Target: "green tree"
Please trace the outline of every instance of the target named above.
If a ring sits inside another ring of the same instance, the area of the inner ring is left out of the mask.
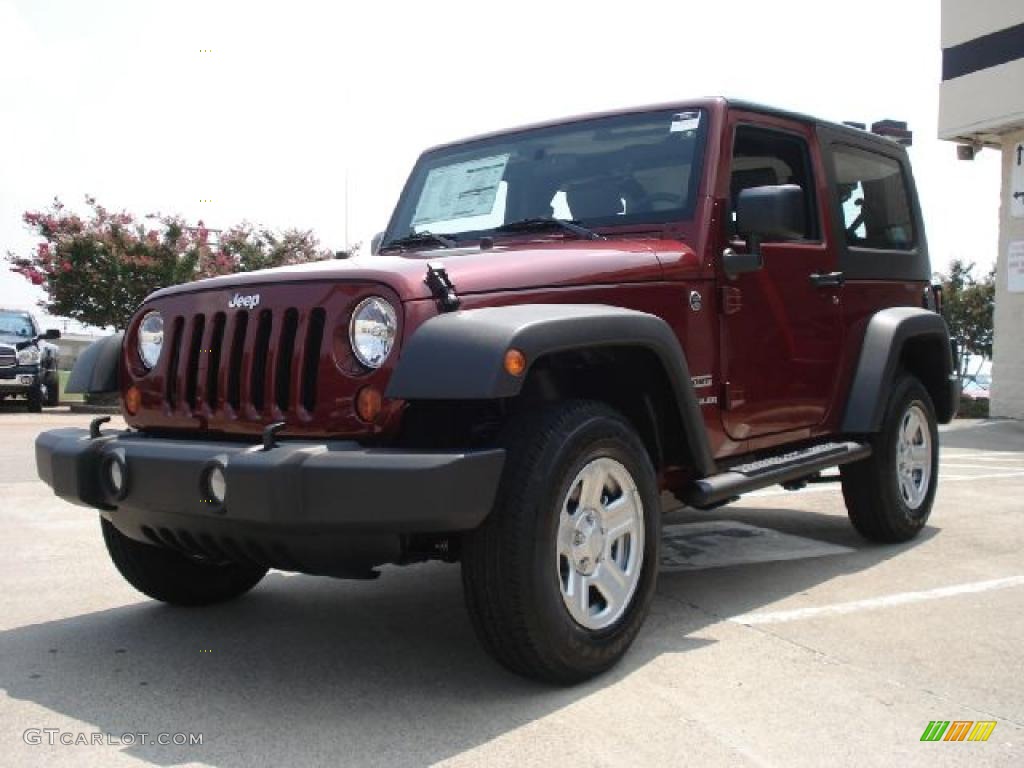
[[[213,232],[202,225],[187,227],[182,217],[153,214],[140,219],[125,211],[113,214],[91,197],[85,197],[89,215],[84,218],[69,210],[56,198],[46,210],[25,212],[23,221],[41,240],[28,255],[6,254],[12,269],[46,290],[46,301],[42,304],[48,313],[75,319],[91,325],[123,329],[146,296],[162,287],[217,275],[330,258],[332,254],[321,247],[312,232],[291,229],[280,234],[246,223],[230,228],[214,243]]]
[[[968,354],[991,359],[994,332],[993,323],[995,296],[995,268],[979,280],[974,277],[975,265],[955,259],[950,266],[949,276],[943,282],[943,313],[950,329],[951,337],[957,342],[960,353],[960,378],[968,375]]]

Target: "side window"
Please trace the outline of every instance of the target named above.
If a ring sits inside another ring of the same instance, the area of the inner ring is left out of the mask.
[[[804,193],[805,217],[804,240],[820,240],[813,174],[811,170],[807,143],[800,137],[782,132],[748,126],[740,126],[736,129],[730,179],[731,231],[735,233],[734,223],[736,203],[740,192],[748,188],[792,184],[800,186]]]
[[[901,165],[896,159],[853,147],[839,145],[832,147],[838,200],[841,209],[846,241],[849,246],[893,250],[910,250],[914,244],[914,229],[905,176]]]

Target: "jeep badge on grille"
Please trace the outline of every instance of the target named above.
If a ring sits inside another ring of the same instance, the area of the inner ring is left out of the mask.
[[[258,306],[260,302],[260,294],[243,295],[236,293],[231,299],[228,304],[228,308],[232,309],[239,308],[243,308],[251,310]]]

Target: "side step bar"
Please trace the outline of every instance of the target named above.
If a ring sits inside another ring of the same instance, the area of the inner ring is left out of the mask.
[[[850,441],[820,444],[805,449],[767,458],[746,464],[735,466],[724,472],[697,480],[686,499],[687,504],[697,507],[712,507],[749,492],[773,485],[786,483],[804,478],[822,470],[866,458],[872,453],[869,444]]]

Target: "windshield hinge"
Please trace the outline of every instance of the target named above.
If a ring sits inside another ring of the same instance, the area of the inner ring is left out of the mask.
[[[443,311],[452,311],[458,309],[461,302],[443,264],[435,262],[427,262],[427,275],[425,282],[441,305]]]

